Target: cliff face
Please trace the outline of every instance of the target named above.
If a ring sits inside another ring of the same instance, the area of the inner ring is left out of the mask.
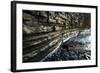
[[[77,35],[79,30],[78,29],[80,28],[80,24],[83,23],[83,21],[80,21],[80,16],[83,14],[77,13],[60,12],[46,11],[35,11],[23,10],[23,62],[34,62],[41,61],[41,59],[42,59],[51,52],[55,49],[59,47],[60,46],[62,42],[64,42],[68,39],[72,37]],[[82,24],[81,26],[81,27],[85,25]]]

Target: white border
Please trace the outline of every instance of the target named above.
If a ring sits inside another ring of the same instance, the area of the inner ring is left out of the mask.
[[[96,65],[95,58],[96,60],[96,50],[95,46],[96,48],[95,40],[96,42],[94,34],[95,36],[96,34],[95,28],[96,24],[96,20],[95,22],[96,17],[95,16],[96,10],[92,8],[88,8],[74,7],[75,8],[71,7],[55,6],[39,5],[35,5],[21,4],[17,4],[17,11],[16,9],[17,13],[16,11],[17,17],[16,15],[17,23],[16,21],[17,28],[17,32],[16,30],[17,35],[17,39],[16,43],[17,43],[16,47],[17,45],[16,49],[17,63],[16,67],[17,65],[17,70],[28,69],[34,69],[45,68],[60,67],[65,67],[80,66],[95,65]],[[87,60],[81,61],[83,60],[79,61],[71,61],[55,62],[37,62],[33,63],[35,62],[31,63],[22,63],[22,12],[23,8],[25,10],[37,10],[52,11],[61,11],[70,12],[74,12],[91,13],[91,32],[92,30],[91,35],[91,60]]]

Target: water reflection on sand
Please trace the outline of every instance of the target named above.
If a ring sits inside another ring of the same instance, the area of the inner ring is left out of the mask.
[[[83,31],[76,37],[74,37],[63,43],[62,46],[51,55],[47,57],[44,61],[57,61],[72,60],[90,60],[91,58],[91,36],[90,38],[91,34],[89,30],[87,31]]]

